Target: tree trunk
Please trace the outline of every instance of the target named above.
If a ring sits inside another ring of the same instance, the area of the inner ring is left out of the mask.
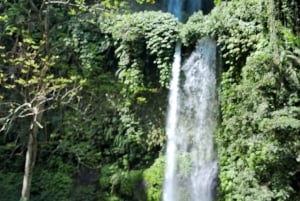
[[[32,182],[33,170],[36,162],[38,147],[38,138],[37,140],[38,132],[40,127],[39,123],[42,119],[43,113],[39,111],[43,111],[44,105],[45,104],[40,104],[40,106],[36,107],[35,115],[33,116],[32,125],[30,131],[30,135],[29,133],[27,148],[25,162],[24,173],[22,190],[21,195],[21,201],[28,201],[30,200],[31,182]]]
[[[32,131],[29,136],[26,154],[25,165],[24,173],[22,190],[21,197],[21,201],[29,201],[30,197],[31,185],[33,170],[35,164],[37,152],[37,133],[36,133]]]

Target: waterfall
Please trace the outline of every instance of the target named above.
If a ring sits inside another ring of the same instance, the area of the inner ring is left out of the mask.
[[[168,137],[167,150],[167,156],[163,197],[163,201],[212,201],[214,196],[214,191],[216,186],[217,168],[217,158],[215,153],[213,136],[216,131],[217,117],[217,107],[218,103],[216,89],[216,45],[214,41],[205,37],[197,43],[196,49],[188,59],[182,68],[184,75],[184,82],[179,87],[180,60],[176,54],[172,71],[173,77],[171,84],[169,102],[169,109],[167,125],[167,133]]]
[[[175,15],[178,19],[180,22],[182,19],[182,9],[183,3],[182,5],[182,0],[168,0],[168,9],[167,7],[168,12],[169,12]]]
[[[178,110],[179,102],[178,104],[179,82],[180,71],[181,59],[181,45],[178,43],[176,46],[172,68],[172,78],[170,86],[169,105],[169,110],[167,124],[167,129],[168,141],[166,154],[167,156],[165,176],[165,181],[163,199],[165,201],[172,201],[174,197],[174,176],[176,173],[176,161],[173,159],[176,158],[176,127],[178,120]]]
[[[181,47],[179,43],[177,44],[174,56],[174,61],[172,67],[172,78],[170,86],[169,103],[167,125],[167,135],[168,139],[166,153],[166,164],[163,194],[163,201],[213,201],[216,187],[216,180],[218,171],[217,166],[217,157],[214,148],[214,135],[216,131],[218,102],[216,88],[216,45],[214,40],[208,38],[204,38],[199,41],[194,51],[181,68]],[[179,0],[170,0],[171,4]],[[181,20],[181,13],[178,17]],[[178,6],[182,7],[181,2]]]

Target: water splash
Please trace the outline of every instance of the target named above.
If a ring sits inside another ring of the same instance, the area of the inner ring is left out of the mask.
[[[217,117],[217,107],[218,103],[216,89],[216,46],[215,41],[206,38],[199,41],[194,51],[182,68],[185,78],[181,86],[179,86],[180,68],[180,60],[175,53],[173,68],[169,104],[169,110],[167,124],[167,133],[168,137],[167,150],[167,155],[163,199],[165,201],[212,201],[214,198],[214,191],[216,186],[217,168],[217,158],[214,149],[214,145],[213,136],[216,131]]]

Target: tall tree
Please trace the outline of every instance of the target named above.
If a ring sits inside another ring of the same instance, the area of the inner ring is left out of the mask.
[[[38,140],[44,125],[44,116],[46,111],[54,108],[55,102],[59,102],[60,105],[69,103],[79,90],[83,81],[79,77],[80,72],[71,68],[69,62],[74,62],[65,55],[69,55],[62,44],[57,43],[65,40],[61,37],[66,37],[66,34],[59,30],[72,17],[92,8],[97,1],[71,0],[22,0],[12,2],[5,0],[0,5],[0,10],[3,11],[0,17],[0,28],[4,30],[0,35],[1,48],[0,65],[0,83],[3,87],[0,92],[1,106],[2,109],[0,121],[1,125],[0,132],[10,132],[18,119],[25,119],[27,124],[24,126],[27,130],[26,138],[27,142],[25,160],[23,182],[21,196],[22,201],[30,201],[31,182],[38,152]],[[103,12],[109,12],[121,6],[121,1],[115,1],[112,3],[105,0],[100,3],[96,10]],[[139,4],[145,1],[139,0]],[[64,66],[68,66],[67,70]]]
[[[50,1],[44,0],[38,4],[31,0],[27,1],[19,1],[15,3],[4,2],[5,12],[1,19],[6,19],[3,26],[4,30],[1,40],[5,48],[1,58],[2,74],[1,85],[4,86],[6,93],[3,93],[2,107],[5,108],[4,116],[1,119],[2,126],[1,131],[8,132],[15,121],[19,118],[27,118],[30,125],[28,125],[27,146],[25,159],[23,183],[21,195],[21,200],[28,201],[30,198],[31,182],[38,151],[38,135],[43,127],[43,120],[44,112],[53,108],[52,101],[64,101],[68,102],[70,99],[79,88],[76,77],[67,77],[63,75],[59,76],[54,72],[58,64],[56,60],[60,57],[50,50],[50,38],[49,33],[50,27],[50,11],[52,6]]]

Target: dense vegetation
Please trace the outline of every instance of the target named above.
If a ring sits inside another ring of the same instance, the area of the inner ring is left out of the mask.
[[[221,125],[216,139],[219,155],[220,181],[219,194],[219,200],[249,200],[264,201],[281,200],[299,200],[299,175],[300,115],[299,99],[300,86],[299,61],[300,55],[299,4],[295,1],[253,1],[234,1],[219,4],[209,15],[204,16],[200,13],[191,17],[187,23],[188,29],[183,30],[184,42],[188,44],[195,43],[200,36],[211,35],[216,38],[223,61],[223,69],[220,92],[221,102]],[[200,23],[203,28],[199,29]]]
[[[170,14],[153,11],[130,13],[126,1],[72,1],[28,0],[11,1],[5,0],[0,3],[0,162],[0,201],[29,200],[44,201],[52,200],[73,201],[77,200],[92,201],[96,200],[111,201],[156,201],[160,200],[163,176],[165,136],[165,121],[170,70],[176,41],[181,38],[184,48],[184,56],[190,53],[198,39],[208,35],[215,38],[219,47],[222,64],[222,77],[220,81],[220,127],[216,137],[219,156],[220,183],[218,197],[219,201],[293,201],[300,200],[300,47],[300,4],[295,0],[283,0],[215,1],[215,8],[208,14],[196,13],[182,25]],[[27,185],[21,182],[23,177]]]

